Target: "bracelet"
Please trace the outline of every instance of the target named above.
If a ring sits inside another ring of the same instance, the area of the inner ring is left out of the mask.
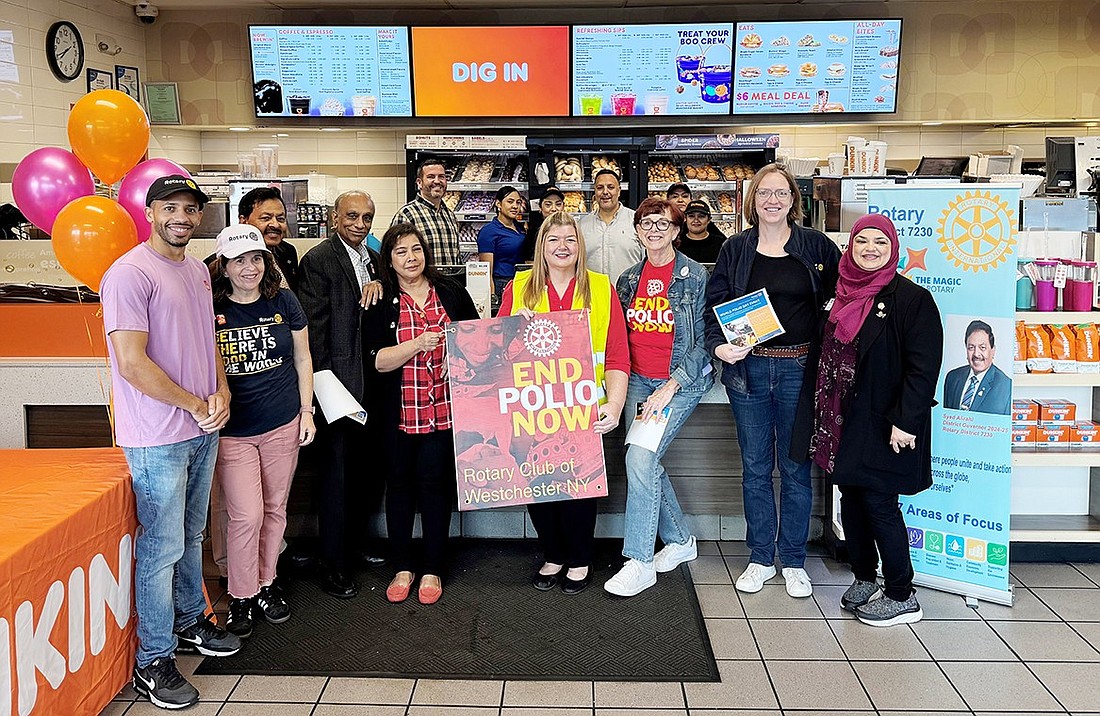
[[[309,414],[313,415],[316,411],[316,407],[311,405],[312,406],[303,406],[300,410],[300,414]]]

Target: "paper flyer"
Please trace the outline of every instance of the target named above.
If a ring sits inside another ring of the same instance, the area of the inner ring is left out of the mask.
[[[742,347],[751,347],[783,334],[785,331],[778,318],[771,303],[766,289],[760,289],[716,306],[713,309],[725,336],[729,343]]]
[[[594,361],[586,311],[578,310],[538,314],[533,320],[515,316],[459,322],[447,333],[447,366],[452,399],[459,511],[606,496],[607,487],[602,438],[591,428],[598,418],[600,392],[595,379]]]
[[[367,417],[366,411],[355,399],[331,370],[323,370],[314,373],[314,393],[320,405],[322,413],[328,423],[332,423],[341,418],[346,417],[365,425]]]
[[[629,427],[625,442],[626,446],[632,444],[656,453],[667,428],[670,416],[670,409],[666,406],[658,417],[648,420],[642,420],[641,415],[644,408],[644,402],[636,405],[636,414]]]

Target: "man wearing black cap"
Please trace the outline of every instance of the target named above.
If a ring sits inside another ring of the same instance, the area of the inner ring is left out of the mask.
[[[668,201],[679,208],[681,212],[685,212],[688,205],[692,200],[692,193],[690,188],[686,184],[677,182],[670,185],[667,190],[666,197]]]
[[[206,522],[210,487],[218,445],[218,432],[229,418],[229,397],[223,364],[214,346],[214,319],[209,272],[202,263],[184,253],[209,198],[188,177],[173,175],[154,180],[147,194],[146,216],[153,226],[150,239],[127,252],[110,267],[102,280],[101,295],[111,363],[115,437],[124,452],[130,470],[140,530],[135,543],[134,591],[137,615],[138,646],[133,677],[134,690],[160,708],[179,709],[198,701],[198,691],[179,674],[174,658],[177,647],[209,656],[227,656],[239,651],[241,641],[208,621],[202,585],[202,532]]]
[[[539,203],[540,212],[536,214],[532,213],[528,220],[527,233],[522,252],[522,260],[530,262],[533,258],[534,248],[538,233],[544,218],[561,211],[564,209],[564,193],[553,185],[545,189]]]
[[[686,220],[684,232],[681,236],[681,241],[678,249],[687,256],[700,263],[712,264],[716,261],[721,247],[727,237],[715,226],[711,222],[711,212],[709,207],[704,201],[696,200],[689,203],[684,211]]]

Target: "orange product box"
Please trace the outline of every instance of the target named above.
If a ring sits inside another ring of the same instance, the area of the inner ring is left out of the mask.
[[[1018,423],[1025,423],[1036,424],[1039,420],[1039,405],[1034,400],[1028,399],[1012,399],[1011,416],[1014,426]]]
[[[1011,430],[1012,449],[1035,447],[1036,441],[1037,425],[1033,423],[1021,423],[1013,422]]]
[[[1077,421],[1070,426],[1070,442],[1072,447],[1093,448],[1100,448],[1100,425],[1092,421]]]
[[[1040,423],[1064,422],[1071,423],[1076,421],[1076,404],[1070,400],[1064,399],[1040,399],[1036,401],[1039,407],[1039,414],[1038,419]]]
[[[1040,423],[1036,429],[1036,447],[1056,447],[1065,448],[1069,446],[1071,429],[1070,423],[1062,422],[1064,423]]]

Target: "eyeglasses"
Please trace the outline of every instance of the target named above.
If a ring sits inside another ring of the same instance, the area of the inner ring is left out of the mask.
[[[660,231],[667,231],[672,226],[672,222],[670,220],[663,218],[655,220],[646,218],[639,221],[639,225],[643,230],[648,231],[655,228]]]
[[[789,199],[792,195],[791,191],[787,189],[780,189],[776,190],[766,189],[757,189],[755,193],[756,199],[766,200],[774,197],[782,201]]]

